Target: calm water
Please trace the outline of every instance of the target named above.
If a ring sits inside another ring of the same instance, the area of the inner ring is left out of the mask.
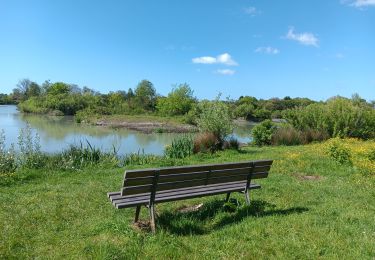
[[[18,137],[20,129],[25,127],[29,124],[34,134],[38,133],[40,137],[41,150],[50,153],[59,152],[73,144],[80,144],[80,142],[86,143],[86,139],[91,145],[109,152],[114,146],[120,154],[135,152],[142,152],[156,154],[163,154],[164,147],[172,142],[173,139],[181,134],[161,133],[145,134],[126,129],[115,129],[100,127],[83,125],[75,123],[73,117],[68,116],[60,117],[33,115],[26,115],[18,112],[16,106],[8,105],[0,105],[0,130],[4,129],[6,138],[6,144],[8,147],[12,143],[17,144]],[[242,142],[248,142],[251,140],[249,135],[251,126],[249,125],[237,126],[233,134]]]

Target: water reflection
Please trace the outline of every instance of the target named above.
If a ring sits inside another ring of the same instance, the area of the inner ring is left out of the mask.
[[[165,146],[171,143],[172,140],[180,134],[165,133],[145,134],[131,130],[125,129],[116,129],[101,127],[83,125],[75,123],[73,117],[68,116],[60,117],[22,114],[18,112],[16,106],[0,105],[0,129],[4,129],[6,138],[6,145],[8,146],[12,143],[17,143],[17,139],[20,129],[26,127],[28,123],[34,132],[40,135],[42,150],[51,153],[60,151],[72,144],[86,143],[86,139],[92,145],[103,150],[110,151],[114,147],[121,154],[133,152],[144,151],[145,153],[162,154]],[[238,138],[240,142],[250,142],[250,129],[248,125],[241,125],[235,129],[234,135]]]

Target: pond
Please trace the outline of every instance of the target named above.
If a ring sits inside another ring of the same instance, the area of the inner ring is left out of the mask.
[[[12,143],[16,145],[18,141],[18,136],[22,128],[26,128],[28,123],[35,135],[37,132],[40,137],[40,143],[42,151],[49,153],[60,152],[72,145],[86,144],[88,142],[93,146],[101,149],[105,151],[112,151],[114,147],[120,154],[124,154],[136,152],[159,155],[163,154],[164,147],[172,142],[173,139],[181,135],[177,133],[156,133],[148,134],[126,129],[117,129],[95,126],[81,124],[75,123],[73,116],[51,116],[26,114],[20,113],[15,105],[0,105],[0,130],[3,129],[6,137],[5,143],[8,148]],[[241,142],[248,142],[251,140],[250,135],[251,124],[237,125],[234,131],[234,136]]]

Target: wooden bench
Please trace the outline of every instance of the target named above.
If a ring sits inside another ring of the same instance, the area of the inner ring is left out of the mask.
[[[251,183],[252,179],[266,178],[272,164],[273,160],[260,160],[258,161],[249,161],[243,162],[193,166],[173,167],[154,169],[129,170],[125,172],[123,184],[121,191],[108,193],[108,197],[112,203],[117,209],[133,207],[136,207],[135,216],[135,222],[139,221],[138,220],[141,207],[143,205],[149,208],[151,228],[155,233],[155,204],[165,202],[221,194],[227,194],[226,201],[228,201],[231,192],[242,192],[245,194],[246,204],[250,204],[249,190],[254,189],[259,189],[261,185]]]

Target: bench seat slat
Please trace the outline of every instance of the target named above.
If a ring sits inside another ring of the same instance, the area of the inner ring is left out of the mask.
[[[247,182],[241,181],[237,182],[223,183],[214,184],[203,186],[190,187],[186,188],[182,188],[178,189],[178,192],[184,192],[188,193],[193,192],[197,190],[202,190],[219,189],[223,187],[224,186],[229,187],[238,185],[242,185],[242,187],[245,187],[246,183]],[[109,197],[112,202],[115,200],[121,199],[126,197],[127,198],[131,199],[144,196],[150,197],[150,192],[146,193],[139,194],[135,194],[122,196],[120,192],[115,192],[114,195],[113,195]],[[174,193],[176,191],[174,190],[166,190],[162,191],[158,191],[157,196],[169,196],[170,193]]]
[[[183,188],[188,187],[199,186],[207,184],[211,184],[231,182],[237,181],[246,180],[248,176],[250,170],[246,168],[242,169],[238,169],[231,171],[228,170],[223,172],[219,172],[219,175],[212,171],[212,177],[207,178],[205,174],[202,175],[203,178],[197,179],[187,180],[171,182],[158,182],[157,191],[161,191],[165,190]],[[130,195],[135,194],[146,193],[151,191],[152,185],[151,184],[147,185],[126,186],[122,190],[122,195]],[[257,172],[252,174],[251,177],[253,179],[265,178],[268,176],[268,172]],[[260,169],[264,170],[264,168],[260,168]],[[231,174],[233,175],[226,175]]]
[[[160,193],[156,194],[155,201],[157,203],[170,201],[177,200],[183,198],[192,198],[205,196],[226,193],[228,192],[243,191],[245,188],[246,183],[242,182],[243,183],[237,183],[234,185],[230,185],[214,186],[210,188],[210,186],[197,187],[193,188],[195,189],[173,190],[173,192],[164,193]],[[112,201],[113,205],[117,208],[121,208],[132,207],[138,205],[147,205],[149,202],[149,194],[144,194],[137,197],[130,198],[126,196],[121,196]],[[257,189],[261,186],[257,184],[251,184],[249,189]]]
[[[237,187],[239,186],[243,188],[241,189],[245,189],[246,183],[247,182],[241,181],[240,182],[224,183],[207,185],[205,186],[199,186],[186,188],[182,188],[174,190],[171,190],[161,191],[156,194],[156,196],[160,197],[169,196],[176,193],[176,192],[181,193],[187,193],[185,194],[191,193],[198,192],[206,190],[208,191],[210,190],[221,189],[229,187]],[[109,199],[113,202],[116,200],[122,199],[126,199],[130,200],[134,199],[136,200],[141,197],[145,197],[150,198],[150,193],[142,193],[144,194],[130,195],[124,195],[126,196],[117,195],[113,196]],[[116,193],[120,195],[120,192]]]
[[[135,170],[129,170],[125,172],[126,178],[148,177],[152,177],[154,175],[154,171],[157,170],[159,171],[160,175],[164,175],[182,173],[187,173],[204,171],[213,170],[221,170],[226,169],[241,168],[250,167],[254,164],[256,166],[263,166],[272,165],[272,160],[259,160],[257,161],[247,161],[234,163],[212,164],[192,166],[169,167],[163,168],[158,168]]]

